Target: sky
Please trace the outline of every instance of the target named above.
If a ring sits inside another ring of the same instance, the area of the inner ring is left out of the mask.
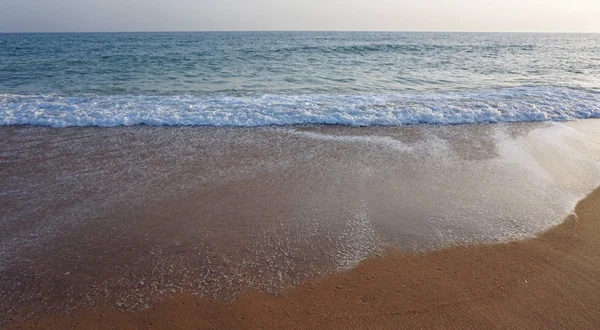
[[[0,32],[81,32],[146,31],[282,31],[294,30],[307,31],[313,30],[324,31],[458,31],[497,32],[591,32],[600,33],[600,0],[0,0]]]

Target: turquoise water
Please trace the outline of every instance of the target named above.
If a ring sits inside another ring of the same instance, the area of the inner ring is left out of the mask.
[[[488,122],[564,120],[600,117],[600,35],[592,34],[370,33],[332,32],[282,33],[113,33],[91,34],[0,34],[0,125],[29,124],[54,126],[181,125],[243,126],[297,124],[393,125],[427,123],[447,124]]]

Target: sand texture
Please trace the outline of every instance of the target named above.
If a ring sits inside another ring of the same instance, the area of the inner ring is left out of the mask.
[[[124,312],[114,308],[99,309],[94,311],[81,311],[67,317],[57,315],[41,320],[30,320],[19,325],[25,328],[154,329],[237,328],[480,328],[545,329],[557,328],[600,329],[600,195],[600,188],[578,204],[574,216],[570,216],[565,222],[534,239],[513,243],[482,246],[456,247],[420,255],[409,255],[392,251],[381,257],[364,261],[353,270],[299,286],[277,297],[252,292],[231,303],[218,303],[188,295],[174,296],[142,312]]]
[[[598,233],[595,194],[578,206],[578,218],[565,219],[579,201],[600,185],[600,127],[598,119],[569,123],[522,123],[491,125],[370,127],[306,126],[238,128],[186,127],[49,128],[21,126],[0,127],[0,277],[0,328],[24,326],[55,328],[324,328],[412,327],[598,328]]]

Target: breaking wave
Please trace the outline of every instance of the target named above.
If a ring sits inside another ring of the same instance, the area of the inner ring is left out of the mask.
[[[339,95],[333,94],[278,95],[274,94],[235,96],[219,94],[203,95],[100,95],[93,94],[65,95],[50,94],[34,95],[0,94],[0,125],[36,125],[57,127],[80,126],[124,126],[139,125],[204,126],[252,126],[314,124],[332,124],[358,126],[421,124],[454,124],[534,121],[564,121],[600,117],[600,93],[580,89],[553,87],[521,87],[492,90],[430,93],[376,94]]]

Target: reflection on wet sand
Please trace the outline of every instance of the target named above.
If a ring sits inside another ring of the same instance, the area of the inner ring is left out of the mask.
[[[528,123],[492,125],[383,127],[358,128],[331,126],[246,128],[172,127],[79,128],[1,127],[1,155],[0,289],[3,315],[19,309],[62,311],[102,303],[116,304],[123,309],[142,309],[151,305],[157,296],[182,292],[228,301],[251,289],[274,293],[311,279],[350,268],[391,246],[407,251],[422,252],[457,244],[492,243],[532,236],[560,223],[578,201],[600,182],[600,163],[597,120],[566,124]]]

